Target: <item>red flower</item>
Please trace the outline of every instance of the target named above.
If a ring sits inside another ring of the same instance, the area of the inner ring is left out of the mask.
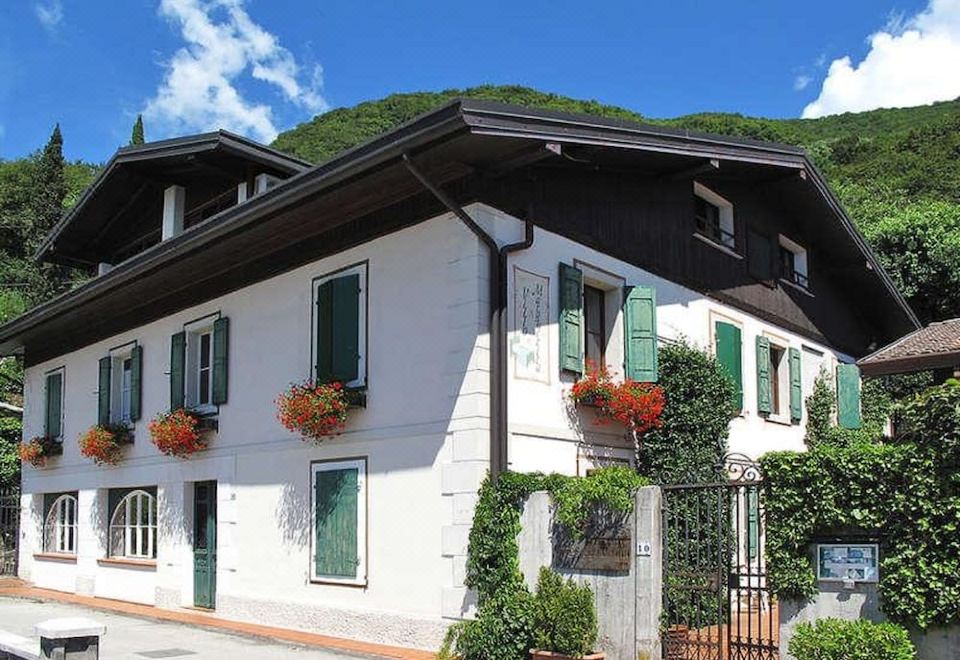
[[[21,461],[30,463],[35,467],[39,468],[45,466],[48,453],[47,448],[50,441],[46,438],[42,437],[36,437],[27,442],[24,442],[19,445],[18,452]]]
[[[622,383],[615,383],[605,369],[597,369],[590,366],[586,375],[573,385],[570,396],[575,403],[590,403],[599,408],[595,423],[599,425],[607,424],[612,420],[619,422],[639,436],[652,429],[660,426],[660,417],[666,402],[664,392],[659,386],[649,383],[641,383],[627,379]]]
[[[278,419],[284,427],[293,432],[301,434],[305,438],[311,438],[317,441],[339,434],[344,427],[347,420],[348,410],[347,392],[339,382],[328,384],[318,384],[308,381],[301,384],[293,384],[276,399]]]
[[[123,425],[96,425],[87,430],[78,440],[80,446],[81,454],[86,457],[91,458],[99,465],[116,465],[121,457],[122,444],[129,439],[129,430]]]
[[[206,442],[202,435],[197,429],[199,420],[196,415],[183,409],[173,411],[160,414],[151,421],[149,428],[152,441],[163,454],[181,458],[185,458],[206,447]]]

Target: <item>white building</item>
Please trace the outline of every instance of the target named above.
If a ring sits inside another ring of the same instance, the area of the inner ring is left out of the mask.
[[[804,398],[821,367],[831,371],[916,326],[916,320],[805,155],[793,147],[708,136],[461,100],[316,167],[223,132],[122,149],[41,248],[40,258],[100,272],[91,281],[0,328],[0,350],[25,359],[25,438],[54,435],[64,450],[40,469],[24,465],[20,572],[37,586],[170,608],[204,606],[221,616],[411,647],[435,648],[447,624],[468,610],[471,596],[463,586],[467,539],[478,487],[489,470],[550,471],[581,475],[594,464],[632,460],[632,446],[615,427],[594,428],[568,406],[566,393],[585,359],[596,359],[640,379],[656,379],[656,344],[683,337],[715,352],[742,389],[742,414],[731,426],[730,449],[756,457],[767,450],[803,448]],[[364,395],[342,435],[318,445],[290,434],[277,422],[275,399],[290,383],[314,377],[318,365]],[[163,456],[150,441],[148,423],[157,413],[183,406],[203,411],[216,425],[206,449],[185,460]],[[117,467],[102,467],[81,456],[75,439],[98,420],[129,421],[136,438]],[[337,280],[334,304],[319,299],[323,284]],[[340,328],[330,340],[317,329],[328,320]],[[854,396],[858,379],[843,376],[843,384]]]

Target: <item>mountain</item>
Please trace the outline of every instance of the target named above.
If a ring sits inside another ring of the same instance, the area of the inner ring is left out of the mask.
[[[482,86],[465,89],[395,94],[382,99],[330,111],[279,135],[272,146],[318,163],[457,97],[481,98],[534,107],[639,121],[664,126],[794,144],[805,148],[824,173],[841,200],[919,316],[926,321],[960,316],[960,99],[925,106],[844,114],[816,119],[768,119],[721,113],[702,113],[667,119],[652,119],[628,109],[589,100],[580,100],[518,86]]]

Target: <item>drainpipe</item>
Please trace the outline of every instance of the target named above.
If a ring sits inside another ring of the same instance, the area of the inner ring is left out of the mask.
[[[403,156],[404,164],[414,177],[468,228],[487,247],[490,278],[490,304],[488,326],[490,342],[490,478],[495,481],[508,466],[508,418],[507,337],[507,302],[508,258],[510,254],[532,247],[534,240],[534,226],[529,220],[525,222],[524,240],[499,247],[494,238],[475,222],[459,204],[426,177],[405,152]]]

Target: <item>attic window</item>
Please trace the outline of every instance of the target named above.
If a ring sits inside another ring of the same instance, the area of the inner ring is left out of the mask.
[[[807,253],[805,249],[791,240],[781,235],[779,239],[779,247],[780,277],[789,283],[797,285],[805,289],[809,287]]]
[[[269,174],[263,173],[256,176],[254,186],[254,194],[260,194],[276,186],[282,181],[280,178]]]
[[[736,248],[736,241],[734,227],[733,204],[701,184],[694,182],[694,216],[696,233],[716,244],[731,249]]]

